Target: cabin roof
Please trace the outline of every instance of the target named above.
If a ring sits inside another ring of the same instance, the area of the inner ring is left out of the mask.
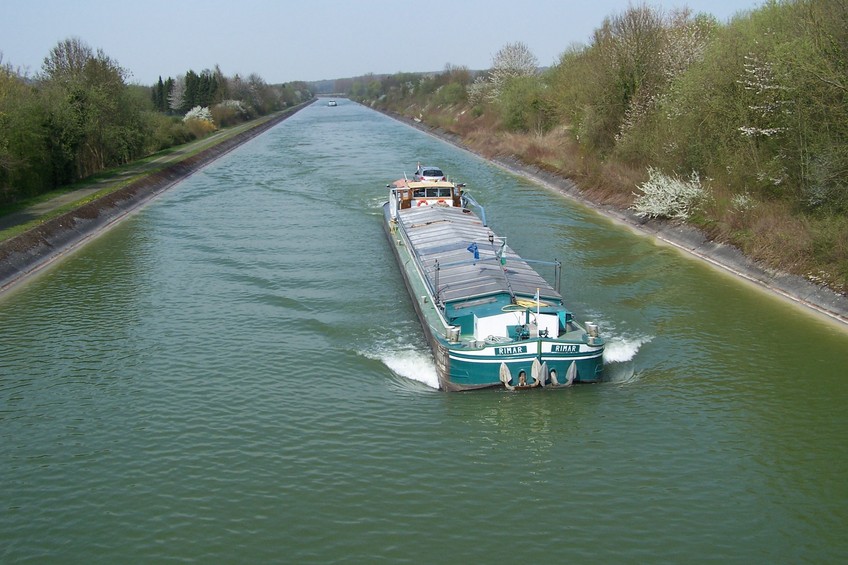
[[[448,181],[412,181],[405,179],[400,179],[392,183],[393,188],[408,188],[412,189],[419,188],[427,188],[438,187],[453,188],[455,184]]]
[[[503,274],[496,252],[500,245],[498,239],[492,245],[488,240],[491,230],[483,224],[477,216],[458,207],[443,207],[429,206],[402,210],[399,217],[414,249],[415,254],[432,287],[436,288],[436,275],[435,262],[439,261],[438,287],[439,297],[443,303],[472,300],[479,297],[508,293],[510,286],[516,296],[533,296],[538,288],[541,297],[561,301],[561,295],[524,260],[509,247],[505,247],[506,269],[509,286]],[[478,245],[479,260],[475,261],[468,248],[473,242]]]

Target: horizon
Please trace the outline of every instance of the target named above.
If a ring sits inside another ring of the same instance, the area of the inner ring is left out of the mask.
[[[127,83],[149,86],[169,77],[174,78],[191,70],[198,72],[218,66],[226,76],[258,74],[266,83],[317,82],[404,72],[424,73],[439,72],[449,65],[476,70],[489,70],[494,54],[508,43],[524,42],[535,55],[541,68],[554,65],[571,44],[586,44],[605,18],[623,12],[632,2],[619,0],[599,0],[589,5],[551,0],[533,0],[519,4],[505,0],[432,0],[424,16],[417,16],[419,5],[408,1],[377,0],[354,2],[332,1],[306,5],[289,1],[249,0],[234,11],[232,4],[218,0],[187,0],[173,5],[163,0],[152,0],[142,5],[86,0],[71,4],[56,0],[10,1],[0,25],[0,61],[31,79],[41,72],[42,61],[60,41],[77,37],[95,51],[99,49],[128,72]],[[763,5],[762,0],[694,0],[686,2],[659,1],[646,4],[666,12],[688,6],[695,13],[711,13],[720,23]],[[507,22],[510,27],[497,34],[491,32]]]

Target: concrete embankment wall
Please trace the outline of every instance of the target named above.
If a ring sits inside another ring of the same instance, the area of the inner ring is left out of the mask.
[[[4,291],[96,236],[174,185],[198,170],[247,141],[266,131],[313,102],[313,100],[299,106],[288,112],[232,137],[164,169],[146,176],[122,188],[57,217],[53,218],[22,234],[0,243],[0,292]]]

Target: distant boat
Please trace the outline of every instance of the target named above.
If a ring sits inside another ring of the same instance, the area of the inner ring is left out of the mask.
[[[334,100],[330,100],[327,105],[333,107],[337,106],[337,102]]]
[[[597,325],[588,321],[583,327],[565,307],[559,290],[560,262],[531,261],[553,267],[557,284],[556,289],[506,245],[506,239],[495,236],[487,225],[483,208],[461,189],[465,186],[447,181],[411,181],[405,178],[389,184],[389,200],[384,205],[384,227],[415,309],[433,353],[441,389],[453,392],[490,387],[503,387],[510,390],[598,381],[602,378],[604,341],[599,334]],[[475,215],[468,206],[479,208],[480,216]]]

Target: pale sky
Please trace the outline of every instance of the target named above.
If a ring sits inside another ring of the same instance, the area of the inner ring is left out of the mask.
[[[99,48],[130,73],[128,82],[146,85],[193,70],[198,73],[218,64],[225,76],[259,74],[268,84],[353,77],[371,73],[442,71],[447,64],[478,70],[490,68],[493,56],[507,43],[524,42],[536,56],[541,66],[553,65],[572,43],[586,43],[606,16],[617,14],[642,1],[610,0],[328,0],[3,0],[0,12],[0,52],[3,62],[32,76],[40,72],[43,60],[60,40],[77,36],[94,50]],[[644,3],[666,11],[687,6],[695,12],[707,12],[724,23],[737,14],[762,6],[765,0],[649,0]]]

